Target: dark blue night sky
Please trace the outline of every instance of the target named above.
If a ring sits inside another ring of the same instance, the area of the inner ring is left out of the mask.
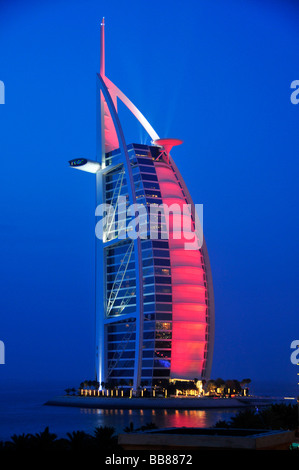
[[[161,137],[177,137],[185,143],[172,152],[195,202],[204,204],[204,227],[213,273],[216,310],[216,327],[213,378],[251,378],[254,391],[297,394],[297,367],[290,362],[290,343],[299,337],[298,304],[298,153],[299,107],[290,103],[291,82],[299,78],[299,6],[289,1],[169,1],[74,0],[33,2],[12,0],[0,2],[0,78],[6,86],[6,104],[0,106],[0,208],[1,284],[0,307],[0,338],[6,346],[6,364],[0,366],[0,382],[63,380],[66,386],[78,385],[82,379],[92,379],[94,375],[94,230],[95,176],[70,169],[67,161],[77,157],[95,158],[96,141],[95,102],[95,76],[99,69],[100,21],[106,16],[106,73],[142,111]],[[124,127],[128,143],[136,141],[146,142],[144,133],[128,118]]]

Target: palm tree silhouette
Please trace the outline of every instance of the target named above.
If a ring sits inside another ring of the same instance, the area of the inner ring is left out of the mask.
[[[13,442],[8,442],[6,443],[8,448],[12,448],[15,450],[22,450],[29,449],[31,446],[31,435],[29,434],[23,434],[25,433],[18,435],[15,434],[11,436],[11,441]]]
[[[71,450],[81,450],[85,449],[89,446],[91,439],[90,435],[89,435],[83,431],[74,431],[70,433],[67,433],[68,439],[68,448]]]
[[[130,422],[129,426],[128,426],[124,428],[124,432],[128,433],[132,432],[137,431],[134,427],[134,423],[132,422]]]
[[[94,431],[94,438],[96,447],[99,448],[106,450],[114,450],[118,448],[117,440],[117,436],[113,434],[115,433],[115,427],[104,426],[101,427],[96,427]]]
[[[43,432],[41,432],[31,436],[31,442],[33,443],[34,447],[41,449],[50,449],[54,447],[56,439],[57,439],[57,435],[53,433],[50,433],[48,425]]]

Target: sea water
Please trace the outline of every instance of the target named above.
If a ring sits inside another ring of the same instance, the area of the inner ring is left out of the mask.
[[[64,389],[61,383],[57,384],[53,383],[45,384],[41,383],[35,384],[16,384],[12,386],[7,384],[1,384],[0,393],[0,441],[9,440],[13,434],[34,434],[42,431],[48,426],[51,432],[55,433],[59,437],[66,437],[67,433],[79,430],[92,434],[97,426],[114,426],[116,434],[121,432],[132,423],[135,429],[148,423],[154,423],[158,428],[171,427],[212,427],[220,420],[228,420],[235,414],[239,412],[239,408],[233,409],[180,410],[160,409],[156,410],[116,409],[96,409],[55,406],[44,406],[47,401],[64,394]]]

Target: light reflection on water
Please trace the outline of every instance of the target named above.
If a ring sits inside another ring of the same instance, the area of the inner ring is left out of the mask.
[[[143,410],[129,409],[94,409],[80,408],[80,414],[86,416],[88,423],[94,427],[101,426],[114,426],[117,432],[123,432],[124,428],[133,423],[135,429],[150,423],[154,423],[158,428],[171,427],[210,427],[215,425],[218,420],[228,420],[240,410],[236,409],[224,409],[192,410],[187,410],[147,409]]]

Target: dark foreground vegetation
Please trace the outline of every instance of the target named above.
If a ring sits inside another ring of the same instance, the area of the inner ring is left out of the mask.
[[[278,430],[298,430],[298,406],[289,404],[272,404],[271,406],[259,409],[254,409],[250,408],[242,410],[228,421],[218,421],[215,426],[219,428],[257,429]]]
[[[13,435],[9,441],[0,442],[0,451],[37,450],[53,451],[60,450],[72,451],[89,450],[96,450],[106,455],[110,453],[122,454],[123,452],[117,441],[117,436],[113,427],[106,426],[95,428],[93,435],[82,431],[75,431],[68,433],[66,438],[59,438],[46,427],[44,431],[34,434],[29,434]],[[260,429],[275,430],[298,430],[298,405],[272,404],[271,406],[260,409],[248,409],[242,410],[228,421],[218,421],[215,426],[217,428]],[[124,432],[135,432],[155,429],[156,425],[153,422],[136,429],[131,422],[124,430]]]
[[[83,431],[75,431],[68,433],[66,438],[58,438],[56,434],[51,432],[47,426],[44,431],[34,434],[29,434],[13,435],[9,441],[0,442],[0,451],[33,450],[65,450],[69,451],[78,450],[96,450],[104,454],[115,453],[122,454],[122,449],[118,444],[117,436],[114,427],[105,426],[95,428],[94,433],[90,434]],[[135,429],[132,422],[129,426],[125,428],[123,432],[135,432],[148,430],[157,428],[154,423],[149,423],[139,428]]]

